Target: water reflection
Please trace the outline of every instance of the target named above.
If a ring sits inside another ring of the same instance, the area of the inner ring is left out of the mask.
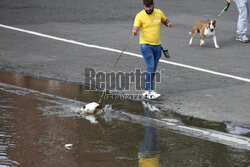
[[[86,103],[99,100],[100,94],[96,92],[85,91],[83,86],[39,79],[34,79],[30,77],[14,76],[4,73],[0,71],[0,166],[23,166],[27,167],[40,166],[68,166],[75,167],[84,166],[88,167],[97,166],[108,167],[131,166],[140,166],[206,166],[247,166],[250,162],[249,158],[250,152],[244,149],[238,149],[227,145],[205,140],[207,136],[197,136],[205,131],[199,130],[194,132],[192,127],[184,126],[173,120],[161,110],[161,112],[155,107],[146,102],[137,102],[125,100],[120,100],[105,101],[105,104],[111,104],[104,114],[98,119],[94,118],[94,123],[88,119],[80,117],[76,112]],[[71,150],[65,149],[65,144],[74,144]],[[210,133],[206,129],[205,133]]]
[[[155,127],[153,126],[151,121],[150,120],[145,123],[145,136],[143,140],[141,141],[138,155],[139,159],[139,167],[147,167],[145,166],[152,167],[158,167],[159,165],[160,146],[159,141],[157,136]],[[148,118],[153,118],[153,112],[158,110],[157,109],[157,108],[153,106],[148,102],[143,101],[144,112],[144,116]]]
[[[229,133],[234,134],[240,135],[243,134],[249,134],[250,132],[250,127],[248,124],[248,128],[246,124],[246,127],[244,127],[241,125],[237,125],[237,123],[225,122],[226,126],[226,129]]]
[[[87,89],[86,86],[82,85],[73,84],[62,82],[61,82],[54,80],[42,79],[36,78],[32,78],[32,77],[14,73],[4,71],[0,71],[0,82],[20,87],[27,88],[33,90],[38,90],[38,91],[55,95],[62,97],[66,97],[71,99],[75,99],[81,101],[90,102],[100,97],[99,92],[95,91],[84,91]]]

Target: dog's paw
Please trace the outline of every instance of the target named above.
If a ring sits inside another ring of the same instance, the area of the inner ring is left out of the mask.
[[[217,45],[217,46],[214,47],[218,49],[221,47]]]
[[[206,44],[204,43],[200,43],[200,46],[206,46]]]
[[[192,44],[192,37],[189,42],[189,46],[193,45]]]

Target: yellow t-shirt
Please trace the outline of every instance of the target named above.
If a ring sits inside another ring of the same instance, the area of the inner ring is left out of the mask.
[[[167,19],[163,13],[160,9],[154,9],[153,13],[152,13],[149,15],[147,14],[145,10],[140,11],[136,16],[134,22],[134,26],[136,27],[140,27],[140,44],[144,44],[159,45],[161,44],[160,36],[161,32],[161,23],[166,21],[166,19]]]

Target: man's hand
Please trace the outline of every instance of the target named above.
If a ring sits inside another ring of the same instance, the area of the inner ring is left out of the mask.
[[[168,27],[172,27],[174,25],[168,20],[167,20],[164,22],[162,23]]]
[[[133,35],[136,36],[138,34],[139,28],[140,27],[136,27],[134,26],[132,30]]]
[[[167,25],[168,27],[172,27],[174,25],[170,22],[168,22]]]
[[[226,12],[229,8],[231,0],[227,0],[227,5],[224,9]]]

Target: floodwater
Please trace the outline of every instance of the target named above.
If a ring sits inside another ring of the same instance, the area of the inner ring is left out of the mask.
[[[86,87],[82,85],[72,84],[53,80],[41,79],[37,79],[23,75],[0,71],[0,166],[17,166],[30,167],[39,166],[54,167],[58,166],[63,167],[93,167],[97,166],[106,167],[127,167],[146,166],[155,167],[159,166],[164,167],[209,167],[250,166],[250,154],[249,129],[240,127],[245,135],[234,135],[227,133],[226,124],[219,124],[212,129],[209,127],[196,127],[187,123],[182,119],[171,112],[158,110],[150,104],[137,101],[125,100],[104,100],[105,114],[96,117],[92,116],[88,117],[82,116],[76,113],[84,105],[90,102],[98,101],[100,97],[100,92],[92,91],[85,91]],[[72,147],[64,147],[68,144],[72,144]],[[233,127],[229,124],[229,129]]]

